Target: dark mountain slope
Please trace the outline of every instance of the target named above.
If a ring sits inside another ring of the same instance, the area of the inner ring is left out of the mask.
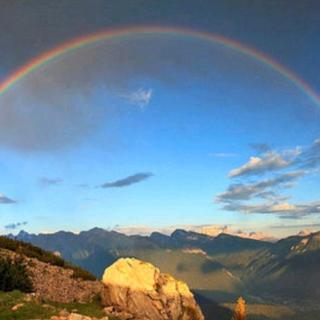
[[[246,281],[251,284],[251,288],[253,292],[269,296],[275,296],[298,300],[303,299],[315,300],[320,299],[320,232],[304,236],[296,236],[287,238],[279,241],[273,245],[271,249],[260,252],[250,263],[246,271]]]
[[[238,264],[234,261],[237,261],[240,254],[242,260],[241,265],[247,262],[257,251],[268,248],[273,245],[271,243],[242,238],[225,234],[222,234],[217,237],[212,237],[198,233],[181,230],[176,230],[170,237],[159,233],[153,233],[150,237],[134,236],[129,236],[113,231],[108,231],[99,228],[95,228],[88,231],[84,231],[77,234],[62,231],[51,234],[43,234],[35,235],[24,232],[20,232],[16,238],[21,240],[25,240],[47,250],[54,252],[58,251],[65,259],[83,267],[89,270],[100,277],[105,267],[114,262],[116,258],[123,256],[134,256],[144,251],[164,249],[174,250],[199,249],[212,258],[215,257],[217,261],[225,267],[228,267],[228,263],[231,263],[231,267]]]
[[[50,234],[29,234],[23,231],[18,234],[15,238],[20,240],[24,240],[46,250],[54,252],[59,252],[63,258],[90,271],[99,277],[101,276],[106,266],[111,265],[118,257],[123,256],[134,255],[135,250],[155,249],[159,247],[150,239],[146,237],[136,236],[129,236],[113,231],[109,231],[99,228],[95,228],[88,231],[84,231],[77,234],[70,232],[61,231]]]
[[[205,251],[207,254],[214,255],[238,252],[245,250],[259,250],[273,247],[272,244],[268,242],[244,238],[223,233],[215,237],[190,231],[186,231],[181,229],[177,229],[169,236],[167,236],[157,232],[151,234],[150,238],[162,248],[199,248]]]

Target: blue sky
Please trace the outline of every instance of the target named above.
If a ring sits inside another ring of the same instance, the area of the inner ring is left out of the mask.
[[[25,229],[31,232],[49,232],[62,229],[78,231],[97,226],[107,228],[132,225],[156,226],[213,224],[218,225],[232,225],[235,229],[262,231],[282,236],[305,228],[316,229],[320,211],[319,178],[320,156],[319,107],[299,88],[279,73],[231,49],[187,36],[151,36],[133,35],[127,38],[104,41],[61,57],[24,78],[0,98],[0,170],[1,174],[0,189],[0,228],[3,233]],[[274,13],[268,5],[256,4],[248,12],[244,12],[245,2],[229,11],[221,4],[206,3],[187,19],[177,7],[144,2],[145,11],[129,15],[130,2],[125,2],[121,8],[114,4],[107,8],[99,1],[84,14],[89,2],[80,1],[73,12],[75,4],[54,5],[45,8],[36,1],[28,7],[14,1],[4,9],[7,13],[2,22],[13,32],[0,35],[0,45],[3,63],[0,67],[0,73],[3,77],[26,60],[68,39],[105,28],[151,23],[168,24],[180,26],[214,32],[246,43],[268,54],[290,68],[317,90],[320,86],[316,67],[319,63],[318,26],[312,2],[308,7],[280,4],[286,11]],[[43,13],[52,23],[45,26],[40,18],[34,19],[34,10]],[[111,12],[118,13],[117,22]],[[215,11],[208,17],[207,10]],[[293,51],[295,42],[300,45]],[[23,14],[23,20],[15,20]],[[29,28],[23,28],[30,21]]]

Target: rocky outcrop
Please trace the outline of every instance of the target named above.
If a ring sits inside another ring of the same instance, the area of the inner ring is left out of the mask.
[[[30,277],[32,282],[34,291],[45,301],[51,301],[63,303],[78,302],[86,302],[90,301],[101,292],[102,286],[101,282],[97,281],[87,281],[80,279],[73,278],[73,271],[70,269],[65,269],[60,267],[54,266],[36,260],[33,261],[29,270]]]
[[[45,263],[33,258],[26,257],[8,250],[0,249],[0,255],[8,257],[12,259],[23,259],[27,269],[28,274],[30,278],[36,299],[42,301],[49,301],[62,303],[81,302],[90,302],[95,296],[99,295],[103,287],[102,283],[99,281],[88,281],[73,277],[74,270],[60,267]]]
[[[184,282],[176,280],[171,276],[167,274],[161,273],[159,269],[148,263],[132,258],[122,258],[105,270],[102,281],[105,286],[102,292],[102,303],[106,306],[111,306],[118,311],[124,311],[132,314],[133,318],[138,320],[203,320],[204,318],[201,311],[188,287]]]

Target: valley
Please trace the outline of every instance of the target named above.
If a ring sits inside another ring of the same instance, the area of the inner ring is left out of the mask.
[[[28,242],[47,250],[60,254],[64,259],[89,271],[100,278],[105,267],[110,265],[120,257],[134,257],[150,262],[160,268],[164,272],[171,274],[176,278],[185,281],[194,292],[204,312],[208,316],[221,313],[220,319],[228,319],[234,302],[239,296],[243,296],[248,303],[248,310],[251,319],[300,319],[299,315],[304,314],[304,319],[314,319],[319,309],[320,290],[318,285],[320,281],[320,272],[317,267],[320,262],[320,233],[315,233],[303,236],[294,236],[283,239],[275,243],[242,238],[237,236],[223,234],[213,237],[183,230],[176,230],[170,236],[158,233],[153,233],[149,236],[129,236],[113,231],[108,231],[98,228],[76,234],[69,232],[59,232],[51,234],[42,234],[36,235],[20,232],[15,238]]]

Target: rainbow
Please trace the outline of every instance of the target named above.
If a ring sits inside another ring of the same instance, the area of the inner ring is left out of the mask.
[[[0,83],[0,96],[12,88],[20,80],[29,74],[35,71],[42,66],[47,64],[65,54],[94,43],[120,37],[125,37],[137,34],[144,34],[149,35],[158,34],[194,37],[202,40],[216,43],[232,49],[265,65],[279,73],[301,90],[315,103],[320,107],[320,96],[315,92],[311,86],[293,72],[265,54],[234,40],[215,34],[206,32],[174,27],[154,26],[144,26],[140,27],[134,27],[111,30],[106,30],[78,37],[62,44],[52,49],[37,56],[16,70]]]

